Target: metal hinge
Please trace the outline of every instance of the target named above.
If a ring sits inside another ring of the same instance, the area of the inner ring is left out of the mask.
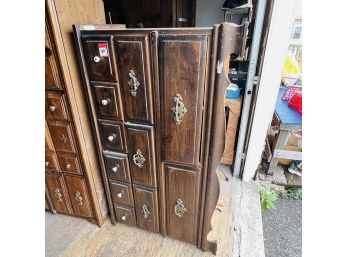
[[[256,85],[258,84],[259,80],[259,76],[254,76],[253,84]]]

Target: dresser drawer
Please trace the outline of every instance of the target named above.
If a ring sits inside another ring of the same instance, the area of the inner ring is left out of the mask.
[[[146,34],[140,35],[118,35],[114,36],[114,42],[117,61],[118,72],[120,80],[120,84],[124,99],[125,107],[125,119],[131,121],[144,121],[153,123],[152,104],[152,88],[150,70],[151,65],[149,61],[149,37],[147,31]]]
[[[47,152],[45,154],[45,169],[48,170],[59,172],[59,168],[58,161],[56,156],[52,151],[51,153]]]
[[[110,180],[109,179],[110,188],[113,200],[114,203],[131,206],[134,206],[133,195],[132,188],[130,184],[126,183],[118,182]]]
[[[120,206],[115,204],[114,206],[116,217],[117,222],[122,223],[133,226],[136,226],[136,221],[134,208],[130,207]]]
[[[60,154],[57,154],[59,162],[62,172],[76,174],[82,175],[83,174],[78,157],[74,154],[64,154],[58,153]]]
[[[122,123],[115,123],[113,124],[105,122],[100,122],[101,138],[103,148],[106,149],[120,151],[126,152],[126,144],[125,139],[124,128]]]
[[[60,93],[46,92],[45,112],[46,118],[55,120],[59,119],[63,119],[67,120],[68,118],[64,96],[62,93]]]
[[[65,176],[65,181],[72,204],[72,206],[74,213],[75,214],[80,216],[91,217],[93,216],[89,200],[87,187],[85,182],[83,178],[67,176]]]
[[[98,84],[99,85],[94,85],[95,101],[95,103],[97,111],[97,115],[102,118],[104,117],[107,118],[113,118],[117,120],[123,120],[122,108],[121,99],[118,92],[119,91],[117,83],[113,86],[100,85]]]
[[[55,210],[59,212],[66,213],[72,213],[72,211],[67,191],[65,185],[64,180],[62,175],[60,175],[46,174],[45,178],[48,190],[50,197],[51,200]]]
[[[199,195],[199,172],[195,172],[184,168],[180,168],[173,166],[165,165],[164,172],[165,176],[167,203],[166,209],[167,213],[167,228],[168,236],[190,243],[196,244],[197,240],[198,209]]]
[[[89,77],[92,81],[116,81],[116,75],[112,63],[113,63],[112,58],[113,55],[111,51],[111,41],[110,36],[97,36],[93,37],[85,36],[81,38],[84,51],[85,60],[87,65]]]
[[[71,128],[70,124],[67,122],[56,122],[49,121],[48,124],[52,140],[56,151],[75,152],[76,152],[76,148],[74,144],[73,134]]]
[[[107,173],[109,179],[113,179],[120,180],[128,182],[132,182],[130,180],[130,176],[128,159],[126,154],[117,153],[105,152],[104,150],[104,154],[103,152],[106,168]]]
[[[153,129],[151,126],[147,126],[131,124],[126,124],[127,137],[128,141],[128,148],[131,176],[133,183],[147,186],[156,187],[157,185],[156,181],[155,164],[154,142]]]
[[[207,53],[207,35],[201,35],[200,36],[194,35],[190,36],[186,35],[159,35],[159,75],[161,98],[162,135],[161,136],[162,140],[163,160],[165,161],[198,166],[199,162],[201,135],[201,129],[203,113],[203,98],[205,87],[205,81]]]
[[[152,232],[159,232],[158,204],[157,189],[153,189],[140,186],[136,185],[133,185],[133,189],[135,201],[135,206],[137,219],[137,223],[138,227]]]

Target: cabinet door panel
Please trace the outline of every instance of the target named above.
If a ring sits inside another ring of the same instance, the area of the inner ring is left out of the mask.
[[[127,137],[128,141],[128,149],[130,161],[130,167],[132,182],[136,184],[139,184],[147,186],[156,187],[155,159],[154,148],[154,140],[153,131],[152,127],[148,126],[139,125],[131,124],[126,124]]]
[[[170,166],[165,166],[166,186],[167,208],[167,230],[169,236],[186,242],[195,244],[197,241],[197,224],[198,220],[199,178],[200,173],[181,168]]]
[[[67,120],[68,118],[65,102],[64,95],[60,93],[46,92],[45,110],[45,114],[47,119],[54,119],[52,120],[62,119]]]
[[[126,154],[104,152],[104,157],[106,168],[107,173],[109,179],[113,179],[120,180],[128,182],[132,182],[130,180],[130,176],[128,159]]]
[[[119,204],[132,206],[134,205],[132,188],[130,184],[128,183],[123,183],[109,180],[110,186],[110,188],[113,200],[113,202]]]
[[[102,37],[90,37],[82,37],[82,43],[83,45],[85,58],[90,79],[93,81],[115,81],[116,75],[112,63],[112,57],[111,42],[110,37],[106,36]]]
[[[62,175],[60,175],[46,174],[45,179],[46,177],[46,182],[47,188],[55,210],[59,212],[66,213],[72,213],[72,211],[68,195]]]
[[[97,111],[99,117],[112,118],[119,120],[122,120],[123,118],[122,112],[121,101],[118,91],[118,85],[116,84],[112,86],[100,85],[96,85],[94,86],[95,98],[95,103]]]
[[[122,123],[117,123],[113,124],[104,122],[100,122],[101,134],[101,139],[104,150],[105,149],[120,151],[126,152],[126,143],[124,139],[125,138],[124,133],[124,128]]]
[[[140,186],[136,185],[133,185],[133,189],[135,201],[136,214],[138,227],[152,232],[159,232],[158,206],[158,202],[157,189],[153,189]]]
[[[83,174],[78,157],[74,154],[57,154],[61,169],[64,173],[69,173],[82,175]]]
[[[126,120],[129,120],[153,122],[152,108],[151,87],[150,66],[148,48],[148,34],[144,35],[134,36],[114,36],[115,50],[117,57],[117,61],[118,73],[120,77],[120,85],[123,92],[125,107],[125,114]]]
[[[45,153],[45,169],[48,170],[59,172],[60,171],[59,168],[58,161],[56,155],[52,152],[47,152],[49,153]]]
[[[131,207],[122,206],[118,205],[115,204],[114,206],[117,222],[118,222],[133,226],[136,226],[135,210]]]
[[[161,96],[162,137],[163,143],[163,159],[166,161],[192,165],[196,165],[199,163],[200,141],[201,133],[203,98],[205,79],[207,56],[207,36],[203,35],[199,36],[169,35],[159,35],[159,80]]]
[[[70,124],[67,122],[48,122],[48,124],[52,140],[56,151],[76,152],[76,148],[74,144],[73,134],[71,128]]]
[[[88,194],[89,196],[88,191],[85,182],[83,178],[75,177],[65,176],[65,180],[68,190],[74,212],[74,214],[87,217],[92,217],[93,215],[91,209]]]

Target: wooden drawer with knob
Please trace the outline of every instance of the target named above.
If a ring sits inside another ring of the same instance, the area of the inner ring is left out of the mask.
[[[86,184],[83,178],[70,176],[65,176],[65,181],[71,201],[73,210],[75,215],[77,215],[87,217],[91,217],[93,216],[91,208],[87,189]]]
[[[94,84],[95,105],[96,107],[98,117],[103,118],[121,120],[123,120],[123,114],[121,100],[119,92],[118,84],[104,84],[98,83],[100,84]]]
[[[136,184],[144,185],[145,186],[156,187],[157,183],[155,169],[154,137],[153,132],[153,127],[144,125],[140,125],[131,123],[126,123],[126,127],[128,143],[128,150],[132,182]]]
[[[55,210],[58,212],[66,213],[70,214],[73,212],[71,208],[70,200],[69,199],[67,190],[65,186],[64,180],[62,175],[48,174],[47,172],[45,178],[48,191],[49,195]]]
[[[111,41],[110,36],[97,36],[91,37],[87,36],[82,39],[84,51],[85,53],[89,76],[90,80],[95,81],[116,81],[116,73],[113,66],[113,55],[111,52]]]
[[[138,227],[152,232],[159,232],[159,225],[158,206],[158,202],[157,189],[154,189],[136,185],[133,185],[133,188],[135,203],[136,214]]]
[[[122,223],[133,226],[135,226],[137,225],[136,221],[135,212],[134,208],[130,207],[122,206],[115,204],[114,206],[116,217],[117,222]]]
[[[52,152],[46,152],[45,155],[45,170],[53,171],[58,172],[60,171],[58,161],[56,155]]]
[[[114,203],[131,206],[134,206],[133,194],[131,185],[128,183],[118,182],[110,180],[109,181],[112,198]]]
[[[69,173],[81,175],[83,174],[78,157],[77,155],[73,154],[65,154],[59,153],[57,154],[61,170],[61,171],[65,173]]]
[[[69,122],[48,121],[48,125],[52,140],[56,151],[70,152],[74,153],[76,152],[76,148],[74,142],[73,133],[70,125]]]
[[[45,113],[47,119],[54,120],[68,120],[68,117],[66,107],[65,99],[63,94],[58,92],[52,92],[46,91]]]
[[[100,121],[101,139],[103,148],[108,150],[112,150],[126,152],[126,144],[125,140],[124,127],[122,123],[114,122],[115,123]]]
[[[129,182],[131,182],[130,177],[128,158],[126,154],[110,152],[109,151],[105,151],[103,152],[106,168],[107,173],[109,179],[114,179]]]

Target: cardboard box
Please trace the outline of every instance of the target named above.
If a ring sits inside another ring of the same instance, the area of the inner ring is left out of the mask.
[[[229,110],[228,115],[226,127],[225,140],[225,148],[222,159],[221,158],[221,163],[226,164],[232,164],[234,157],[234,152],[236,139],[237,129],[239,121],[240,113],[241,111],[242,97],[237,98],[239,99],[225,99],[225,106],[227,106]]]

